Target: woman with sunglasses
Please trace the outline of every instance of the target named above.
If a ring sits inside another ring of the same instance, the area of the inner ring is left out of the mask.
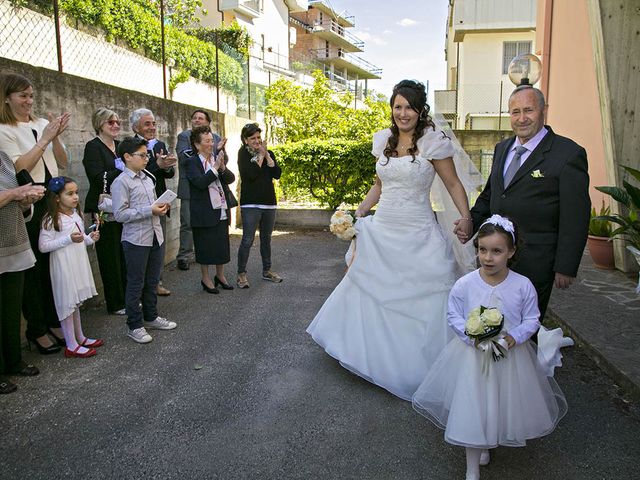
[[[68,157],[60,136],[67,128],[70,118],[69,112],[56,116],[48,113],[48,120],[36,117],[33,112],[34,96],[34,87],[31,81],[20,74],[3,72],[0,76],[0,150],[4,151],[13,162],[18,176],[26,182],[32,181],[37,185],[46,185],[52,177],[58,176],[58,168],[67,168]],[[25,285],[22,306],[23,314],[27,322],[26,336],[29,341],[35,343],[40,354],[52,354],[58,352],[64,343],[54,304],[49,271],[49,254],[41,253],[38,248],[38,243],[41,221],[46,209],[46,202],[44,198],[34,203],[33,215],[26,225],[31,248],[37,258],[34,266],[25,271]],[[55,336],[55,343],[50,336]]]
[[[124,258],[121,242],[122,225],[114,220],[108,208],[101,214],[99,203],[102,195],[109,194],[112,182],[120,174],[124,167],[122,160],[117,157],[116,150],[119,142],[116,138],[121,129],[121,121],[115,112],[107,108],[101,107],[92,114],[92,124],[97,136],[85,145],[83,163],[89,183],[89,189],[84,206],[84,212],[92,214],[94,223],[100,230],[101,240],[95,244],[99,267],[104,290],[107,311],[111,314],[120,315],[125,315],[125,296],[126,274]]]

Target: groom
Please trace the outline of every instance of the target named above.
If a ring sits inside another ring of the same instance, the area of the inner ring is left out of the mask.
[[[515,221],[523,241],[512,269],[530,279],[536,288],[542,321],[550,298],[553,285],[557,288],[568,288],[576,276],[586,241],[590,216],[589,182],[586,151],[572,140],[555,134],[550,127],[544,125],[546,107],[543,92],[530,86],[520,86],[511,94],[509,101],[510,122],[515,136],[498,143],[495,148],[490,178],[471,211],[475,233],[486,218],[493,214],[505,215]],[[456,227],[456,233],[462,241],[468,240]]]

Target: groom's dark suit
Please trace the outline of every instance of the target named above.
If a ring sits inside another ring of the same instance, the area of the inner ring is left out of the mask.
[[[512,137],[497,144],[494,153],[491,175],[484,189],[471,210],[475,231],[490,214],[502,214],[516,221],[523,244],[511,269],[528,277],[534,284],[538,293],[540,310],[543,317],[551,293],[555,272],[571,277],[576,276],[586,241],[590,215],[589,181],[586,150],[571,140],[556,134],[546,125],[548,132],[519,169],[505,190],[503,175],[505,160],[515,141]]]

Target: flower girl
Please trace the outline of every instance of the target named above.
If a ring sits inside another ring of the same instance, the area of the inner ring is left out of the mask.
[[[475,242],[481,267],[459,279],[450,292],[448,308],[448,323],[457,335],[443,351],[413,397],[413,404],[415,409],[445,431],[444,438],[449,443],[466,447],[467,470],[466,479],[480,479],[480,466],[489,463],[489,449],[499,446],[525,446],[526,440],[548,435],[567,411],[565,398],[556,382],[545,373],[529,340],[540,326],[536,292],[530,281],[525,277],[510,270],[507,265],[516,253],[517,236],[513,223],[508,219],[494,214],[480,228]]]
[[[39,248],[43,253],[50,252],[50,273],[56,309],[66,343],[65,357],[88,357],[96,354],[95,348],[103,345],[103,340],[87,338],[83,332],[80,319],[79,305],[85,300],[97,294],[85,245],[95,243],[99,238],[99,232],[95,231],[86,236],[83,226],[83,220],[77,212],[79,201],[78,186],[72,179],[65,177],[56,177],[49,180],[47,196],[47,213],[44,217],[39,239]]]

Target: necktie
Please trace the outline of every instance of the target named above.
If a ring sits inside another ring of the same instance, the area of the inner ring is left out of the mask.
[[[506,188],[511,182],[517,171],[520,167],[520,161],[521,155],[527,151],[526,147],[520,145],[516,147],[516,152],[504,176],[504,187]]]

